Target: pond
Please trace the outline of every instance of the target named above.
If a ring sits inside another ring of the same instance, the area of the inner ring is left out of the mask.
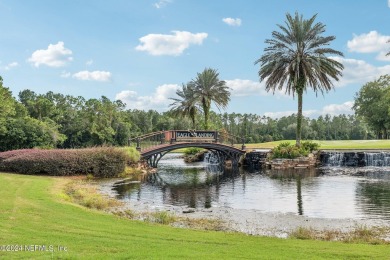
[[[317,218],[330,218],[375,219],[390,220],[390,167],[364,167],[354,168],[332,167],[315,169],[285,170],[261,170],[252,172],[244,169],[226,170],[217,165],[210,165],[203,162],[187,164],[180,158],[180,154],[168,154],[160,160],[157,173],[146,175],[139,181],[130,180],[114,184],[113,189],[119,199],[129,203],[136,202],[152,203],[158,206],[180,206],[200,209],[214,207],[240,209],[253,209],[261,212],[276,213],[290,213]]]

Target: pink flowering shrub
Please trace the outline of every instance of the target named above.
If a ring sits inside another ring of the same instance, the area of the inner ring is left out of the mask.
[[[91,174],[96,177],[114,177],[123,172],[125,169],[127,159],[124,151],[120,149],[109,147],[101,148],[72,149],[66,150],[57,149],[51,150],[28,149],[8,151],[0,153],[0,171],[6,171],[24,174],[34,174],[60,176],[81,175]]]

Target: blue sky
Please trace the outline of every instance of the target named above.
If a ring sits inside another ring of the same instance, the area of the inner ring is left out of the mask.
[[[265,47],[264,40],[271,37],[272,31],[278,29],[276,25],[284,23],[286,13],[300,12],[306,19],[317,13],[316,21],[326,24],[326,35],[333,35],[337,38],[332,42],[331,47],[344,53],[344,57],[338,59],[345,67],[341,80],[335,83],[335,90],[323,95],[316,95],[309,89],[303,98],[303,109],[306,116],[315,117],[325,114],[353,113],[351,108],[355,94],[363,84],[385,74],[390,74],[390,57],[384,55],[390,48],[390,0],[319,0],[315,1],[299,0],[279,0],[269,1],[247,0],[213,0],[140,0],[116,1],[86,0],[81,1],[49,0],[0,0],[0,74],[15,96],[23,89],[29,89],[41,94],[50,91],[88,98],[98,98],[103,95],[113,100],[120,99],[126,103],[128,108],[151,109],[166,111],[177,88],[194,78],[206,67],[217,69],[221,79],[226,81],[232,92],[231,101],[226,112],[249,113],[277,117],[294,113],[297,109],[297,101],[283,93],[268,93],[264,91],[264,83],[260,83],[257,74],[259,67],[253,63],[261,56]]]

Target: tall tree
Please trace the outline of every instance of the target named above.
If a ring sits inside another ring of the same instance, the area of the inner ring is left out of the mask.
[[[268,46],[264,49],[264,53],[254,64],[260,64],[260,69],[258,73],[260,81],[266,80],[266,90],[269,91],[281,90],[285,88],[286,93],[298,96],[298,106],[296,136],[296,145],[300,146],[301,137],[302,119],[303,92],[310,86],[316,92],[326,93],[333,88],[332,80],[338,80],[343,68],[342,64],[326,55],[335,55],[344,56],[341,52],[335,50],[328,47],[331,41],[335,39],[334,35],[325,37],[321,35],[325,30],[325,25],[321,23],[314,23],[317,14],[307,20],[296,12],[294,17],[289,14],[286,15],[286,19],[285,26],[281,25],[277,25],[281,31],[272,31],[272,38],[265,41]]]
[[[390,75],[382,75],[380,78],[374,81],[366,83],[355,96],[355,100],[353,108],[356,114],[364,120],[376,133],[378,139],[384,139],[388,138],[388,131],[390,127],[390,113],[389,115],[390,107],[389,103],[390,101]]]
[[[175,94],[179,97],[177,98],[169,98],[174,101],[170,106],[172,106],[171,111],[174,116],[178,116],[185,117],[187,116],[191,119],[192,123],[192,128],[196,130],[196,115],[199,109],[197,103],[197,101],[196,96],[194,92],[194,88],[189,84],[182,84],[182,89],[177,90]]]
[[[390,50],[386,55],[386,56],[390,56]],[[390,43],[390,40],[388,40],[388,43]]]
[[[216,69],[206,68],[203,72],[197,73],[197,77],[189,83],[190,87],[194,89],[194,97],[200,102],[204,115],[204,124],[206,130],[209,129],[209,118],[211,106],[213,102],[218,109],[222,108],[226,108],[230,100],[230,93],[225,81],[219,79],[219,74]]]
[[[2,133],[6,132],[5,122],[8,117],[15,115],[16,111],[15,112],[16,101],[13,97],[11,91],[10,92],[8,88],[3,87],[3,80],[1,76],[0,77],[0,133]]]

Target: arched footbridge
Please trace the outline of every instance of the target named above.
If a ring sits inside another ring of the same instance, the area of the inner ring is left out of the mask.
[[[245,154],[245,140],[241,138],[222,131],[209,131],[187,130],[169,130],[167,131],[161,131],[148,134],[129,139],[129,145],[136,145],[136,149],[141,153],[141,159],[145,159],[150,167],[156,168],[159,161],[164,155],[171,151],[182,148],[195,147],[207,149],[215,154],[219,157],[221,162],[227,160],[231,160],[233,166],[238,166],[239,161],[241,156]],[[236,145],[239,143],[243,145]]]

